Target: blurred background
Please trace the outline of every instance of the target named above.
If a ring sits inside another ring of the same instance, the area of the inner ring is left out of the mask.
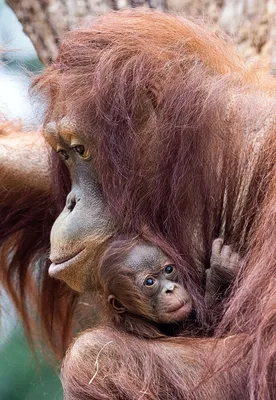
[[[56,57],[59,40],[65,31],[74,27],[98,14],[104,13],[111,9],[116,10],[127,7],[143,6],[205,19],[215,30],[219,26],[236,42],[242,55],[249,60],[268,63],[271,73],[276,72],[276,0],[85,0],[6,0],[0,0],[0,56],[2,61],[0,65],[0,114],[10,119],[20,120],[25,130],[37,128],[39,123],[38,112],[31,103],[28,92],[32,74],[40,73],[44,66]],[[30,400],[45,399],[57,400],[62,399],[62,391],[57,369],[53,368],[38,354],[36,360],[29,350],[22,329],[12,306],[4,292],[0,287],[1,299],[1,311],[0,322],[1,326],[0,345],[0,400]]]
[[[29,350],[21,327],[11,303],[1,289],[1,324],[0,347],[0,400],[58,400],[62,399],[62,388],[56,370],[38,354],[36,360]],[[0,0],[0,49],[3,50],[1,57],[3,63],[0,67],[0,113],[10,119],[16,119],[22,121],[25,130],[37,126],[37,119],[33,117],[37,113],[29,99],[28,90],[32,73],[39,73],[43,67],[29,38],[23,31],[22,27],[15,14],[4,2]]]

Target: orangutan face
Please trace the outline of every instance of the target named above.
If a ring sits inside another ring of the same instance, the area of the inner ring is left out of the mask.
[[[48,142],[60,155],[69,168],[72,183],[71,190],[67,197],[65,207],[53,225],[51,233],[51,251],[50,258],[52,263],[49,269],[49,274],[53,277],[63,280],[72,288],[77,291],[84,291],[90,285],[91,279],[90,274],[94,264],[96,264],[101,249],[112,231],[111,219],[105,204],[101,190],[95,173],[91,165],[91,155],[85,143],[74,133],[74,129],[68,120],[64,118],[59,124],[49,123],[46,127],[44,134]]]
[[[158,323],[170,323],[183,321],[189,316],[192,310],[192,302],[191,297],[180,281],[177,268],[163,252],[157,247],[148,243],[139,243],[132,248],[126,258],[122,261],[121,265],[114,266],[107,271],[100,271],[105,274],[113,274],[113,269],[116,269],[116,280],[117,284],[112,288],[113,294],[110,295],[108,299],[114,310],[120,313],[128,312],[134,314],[143,316]],[[126,289],[125,278],[126,275],[132,276]],[[123,291],[127,290],[127,295]]]

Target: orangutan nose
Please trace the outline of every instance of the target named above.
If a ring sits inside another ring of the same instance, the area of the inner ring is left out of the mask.
[[[80,199],[76,194],[70,193],[69,193],[68,197],[67,195],[66,207],[71,213],[74,209],[77,203]]]
[[[75,197],[71,197],[67,199],[66,206],[69,211],[72,212],[75,207],[76,203],[76,201]]]
[[[164,292],[168,294],[173,292],[174,291],[176,286],[174,282],[167,282],[165,285]]]

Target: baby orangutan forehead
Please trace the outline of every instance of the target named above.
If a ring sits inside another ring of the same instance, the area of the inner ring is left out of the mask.
[[[153,267],[160,268],[162,264],[168,262],[168,257],[157,247],[149,244],[143,243],[144,244],[139,244],[133,247],[130,251],[126,259],[126,263],[128,267],[133,268],[137,271],[138,270],[144,270],[148,268],[152,269]]]

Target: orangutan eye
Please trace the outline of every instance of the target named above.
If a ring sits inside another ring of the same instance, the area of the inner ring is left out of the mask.
[[[73,150],[81,156],[83,156],[85,152],[85,149],[83,145],[77,145],[73,147]]]
[[[167,265],[164,269],[165,273],[167,274],[171,274],[173,272],[174,268],[174,266],[172,265]]]
[[[145,280],[144,285],[147,286],[153,286],[156,280],[154,279],[156,278],[150,277],[149,277]]]
[[[61,149],[57,151],[65,161],[69,159],[69,155],[68,154],[65,150]]]

